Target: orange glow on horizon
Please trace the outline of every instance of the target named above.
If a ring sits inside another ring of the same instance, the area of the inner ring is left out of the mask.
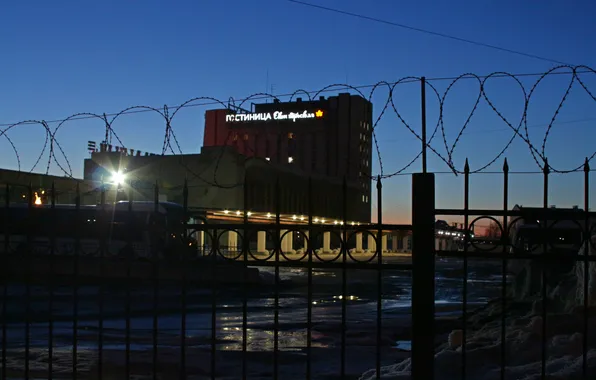
[[[411,225],[411,213],[407,212],[398,213],[394,214],[395,213],[384,212],[382,217],[383,219],[383,224],[394,224]],[[478,220],[474,225],[474,229],[477,236],[483,236],[487,234],[489,224],[486,219]],[[454,216],[448,217],[444,217],[440,215],[436,215],[436,220],[444,220],[450,227],[456,222],[459,229],[464,222],[463,217]],[[377,223],[376,210],[373,210],[372,223]],[[473,222],[473,218],[470,218],[469,223]]]

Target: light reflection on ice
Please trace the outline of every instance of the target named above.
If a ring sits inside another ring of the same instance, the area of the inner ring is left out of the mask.
[[[346,319],[349,333],[359,334],[374,344],[377,303],[377,272],[348,273],[348,291],[342,295],[341,270],[313,272],[312,313],[312,347],[323,349],[338,347],[341,343],[341,313],[343,302],[347,307]],[[307,313],[308,307],[306,273],[303,269],[287,270],[281,267],[280,276],[283,281],[289,281],[293,286],[280,288],[278,316],[278,349],[284,352],[304,352],[307,342]],[[274,346],[274,306],[276,301],[271,292],[250,293],[247,303],[246,349],[251,352],[272,351]],[[218,302],[215,321],[216,349],[224,351],[241,351],[243,347],[243,308],[241,292],[222,292],[217,295]],[[212,329],[211,290],[189,291],[186,319],[185,341],[188,347],[209,350],[211,346]],[[411,306],[411,273],[387,271],[383,278],[383,298],[381,302],[384,325],[407,322]],[[130,345],[132,351],[147,351],[153,348],[153,321],[152,290],[137,290],[132,297],[131,309],[138,311],[130,317]],[[161,290],[160,305],[169,309],[158,317],[157,343],[162,348],[179,347],[181,343],[181,306],[179,294],[174,290]],[[445,271],[438,270],[436,278],[436,309],[438,315],[462,313],[462,278],[458,266],[452,265]],[[95,351],[98,346],[99,322],[97,318],[97,290],[83,288],[80,293],[78,314],[85,317],[78,322],[77,345],[79,350]],[[127,332],[124,314],[126,298],[121,294],[106,295],[106,318],[103,322],[103,346],[105,350],[124,350]],[[55,315],[63,319],[54,323],[54,346],[62,350],[71,350],[73,342],[73,323],[67,320],[72,313],[72,291],[58,290],[54,305]],[[500,292],[501,275],[487,275],[477,270],[469,270],[468,293],[469,309]],[[11,350],[23,348],[25,339],[23,304],[18,302],[23,293],[23,287],[15,287],[8,304],[11,317],[7,325],[7,344]],[[30,323],[30,344],[32,348],[47,349],[49,328],[47,322]],[[35,289],[35,302],[32,308],[37,316],[47,313],[48,300],[42,289]],[[362,344],[348,340],[348,346]],[[403,343],[398,342],[397,348],[403,349]],[[265,268],[271,272],[274,268]]]

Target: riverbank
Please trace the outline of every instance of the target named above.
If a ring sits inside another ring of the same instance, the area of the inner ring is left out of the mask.
[[[580,380],[596,378],[596,328],[596,307],[590,307],[586,315],[582,306],[568,312],[549,312],[543,321],[541,300],[536,299],[525,302],[508,302],[505,311],[505,322],[503,326],[503,314],[502,301],[498,299],[468,317],[465,361],[466,378],[472,380],[538,380],[543,378],[542,373],[550,380]],[[436,380],[460,380],[463,375],[462,332],[461,323],[452,324],[452,330],[436,334],[437,348],[434,363]],[[382,379],[403,380],[411,380],[411,362],[409,357],[395,363],[381,368]],[[372,380],[376,378],[376,370],[370,369],[361,375],[360,380]],[[505,332],[504,349],[501,338],[504,325]],[[586,340],[583,339],[588,325]]]
[[[62,282],[83,284],[104,283],[102,284],[119,283],[124,284],[142,282],[148,283],[157,282],[163,283],[184,282],[191,284],[216,285],[258,285],[262,282],[257,268],[246,268],[242,263],[225,260],[219,260],[212,262],[207,259],[203,259],[191,261],[162,261],[154,263],[147,260],[130,260],[114,258],[104,258],[88,256],[38,255],[34,256],[22,255],[7,255],[0,258],[0,275],[8,281],[16,281],[33,284],[56,283]]]
[[[312,285],[309,292],[307,268],[281,268],[278,298],[273,288],[266,286],[247,291],[243,288],[235,289],[196,288],[186,293],[184,310],[180,286],[159,289],[157,326],[154,330],[154,296],[152,287],[140,287],[129,294],[122,288],[103,288],[104,310],[98,315],[99,288],[95,287],[78,288],[76,339],[78,343],[79,378],[91,378],[97,374],[99,341],[102,340],[104,357],[102,366],[117,374],[125,370],[125,340],[130,337],[131,359],[137,374],[142,375],[152,368],[153,338],[157,337],[159,372],[168,378],[167,374],[180,369],[181,333],[184,318],[186,348],[190,378],[210,378],[211,368],[210,351],[215,343],[217,378],[241,379],[243,328],[243,300],[246,295],[247,350],[250,378],[272,379],[274,336],[278,331],[279,379],[304,379],[308,355],[307,342],[308,302],[310,296],[312,359],[311,371],[315,379],[340,379],[342,343],[345,347],[345,378],[356,379],[375,365],[377,345],[378,270],[312,268]],[[411,339],[411,270],[383,270],[381,280],[381,365],[387,367],[410,356],[403,349]],[[458,327],[457,315],[462,311],[461,296],[462,277],[461,262],[454,260],[437,260],[437,316],[445,326],[445,334]],[[54,309],[53,342],[58,357],[51,362],[62,365],[64,377],[69,378],[72,368],[74,298],[72,287],[54,288]],[[47,288],[29,288],[36,301],[30,305],[36,320],[29,326],[31,370],[47,371],[49,326],[42,317],[48,315]],[[22,374],[24,365],[25,320],[24,299],[27,290],[17,286],[9,288],[8,309],[13,317],[8,325],[7,345],[11,371]],[[501,277],[493,265],[480,262],[470,262],[468,290],[468,311],[484,303],[486,298],[498,294]],[[345,338],[342,338],[342,315],[345,309]],[[275,271],[275,267],[261,268],[262,274]],[[101,332],[98,318],[103,315]]]

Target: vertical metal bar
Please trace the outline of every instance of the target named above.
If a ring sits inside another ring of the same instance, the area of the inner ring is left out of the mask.
[[[98,220],[100,223],[101,228],[100,255],[100,268],[98,296],[99,298],[98,335],[98,379],[103,379],[103,357],[104,321],[105,291],[104,287],[105,275],[105,265],[108,239],[110,238],[109,234],[112,226],[112,220],[106,206],[106,188],[104,183],[102,182],[101,186],[100,201],[100,209],[98,213]]]
[[[49,380],[53,379],[54,340],[54,283],[55,261],[56,228],[57,223],[56,218],[56,213],[55,184],[53,180],[51,187],[51,202],[50,215],[51,225],[50,248],[50,261],[49,265],[50,267],[49,297],[48,330],[48,376]]]
[[[9,225],[12,225],[9,214],[10,208],[10,188],[8,184],[5,185],[5,203],[4,226],[4,260],[9,259],[9,249],[10,247],[9,242],[10,238]],[[1,372],[3,380],[7,378],[7,324],[2,322],[2,367]],[[2,314],[2,320],[6,322],[7,313],[8,291],[9,284],[5,277],[5,281],[3,289]]]
[[[382,272],[383,260],[382,237],[383,216],[382,209],[382,182],[380,174],[377,179],[377,203],[378,235],[381,240],[377,244],[377,262],[378,266],[377,275],[377,302],[376,309],[377,317],[376,324],[377,334],[376,338],[377,342],[376,353],[376,378],[381,379],[381,352],[382,330],[382,305],[383,293]]]
[[[243,273],[244,283],[247,284],[248,260],[248,253],[250,246],[248,226],[249,221],[248,219],[249,185],[246,171],[245,173],[243,192],[243,242],[242,246],[243,266]],[[247,348],[247,341],[248,317],[247,319],[248,309],[247,301],[248,295],[247,286],[243,286],[242,311],[242,379],[246,379],[248,371]]]
[[[434,242],[435,228],[434,224],[435,212],[435,182],[433,173],[414,173],[412,177],[412,226],[413,230],[412,237],[412,334],[412,379],[434,379],[435,299],[435,291],[434,287],[435,279],[435,249]]]
[[[183,190],[183,216],[184,230],[183,235],[184,247],[182,251],[183,256],[182,259],[182,292],[181,296],[182,308],[181,322],[180,363],[181,368],[180,371],[180,379],[185,380],[186,378],[186,345],[187,323],[187,274],[189,262],[188,261],[188,254],[186,253],[191,251],[186,243],[191,239],[188,239],[188,182],[185,178]]]
[[[314,246],[313,241],[313,214],[312,179],[309,175],[307,192],[308,200],[308,227],[309,235],[307,251],[308,257],[307,289],[307,337],[306,335],[307,351],[306,379],[310,380],[312,375],[312,312],[313,294],[312,285],[313,275],[312,270]]]
[[[464,244],[463,261],[463,271],[464,273],[462,287],[462,379],[465,380],[467,375],[467,354],[466,350],[467,332],[467,318],[468,286],[468,245]],[[464,169],[464,226],[468,227],[469,221],[469,184],[470,170],[467,157],[466,159]]]
[[[32,184],[29,182],[28,191],[28,220],[29,224],[27,234],[27,241],[25,255],[26,260],[25,269],[25,299],[24,301],[26,306],[25,317],[25,379],[29,379],[30,371],[30,311],[31,296],[30,298],[31,264],[32,248],[33,248],[31,232],[31,222],[33,218],[33,193]]]
[[[159,206],[159,185],[157,179],[154,188],[154,208],[153,212],[154,216],[154,228],[156,236],[154,236],[157,242],[163,241],[163,246],[155,244],[153,249],[152,256],[153,261],[152,265],[153,295],[152,341],[152,364],[153,380],[157,380],[159,378],[158,373],[158,354],[159,310],[158,306],[159,302],[159,271],[160,251],[165,253],[166,246],[165,246],[168,239],[166,226],[160,223]]]
[[[341,371],[340,378],[345,378],[346,345],[347,321],[346,315],[347,311],[347,296],[348,298],[347,289],[347,235],[346,231],[347,219],[347,186],[346,177],[344,176],[342,184],[342,214],[343,223],[342,230],[342,239],[343,243],[341,248],[342,250],[342,286],[341,309],[342,313],[341,320]]]
[[[218,270],[217,261],[217,257],[219,249],[219,232],[214,228],[213,235],[213,248],[211,256],[211,360],[210,365],[211,379],[216,380],[216,359],[217,319],[217,277],[214,272]]]
[[[275,264],[274,295],[274,371],[274,379],[278,379],[278,375],[279,359],[278,355],[279,345],[279,275],[280,253],[282,243],[282,239],[280,234],[281,230],[280,212],[281,204],[280,183],[279,176],[276,180],[276,189],[275,193],[276,205],[276,227],[275,231],[278,243],[275,249]]]
[[[541,352],[541,373],[542,379],[546,377],[547,344],[547,331],[546,327],[547,323],[547,276],[545,267],[546,262],[541,266],[542,280],[541,292],[542,304],[542,329]],[[548,245],[546,238],[548,234],[547,230],[548,226],[548,198],[549,178],[550,168],[547,160],[545,157],[543,172],[544,179],[543,198],[543,208],[544,214],[543,225],[541,229],[543,241],[543,256],[547,255]]]
[[[584,169],[584,208],[585,216],[584,227],[585,235],[584,244],[585,248],[583,260],[584,262],[583,301],[584,305],[584,318],[582,350],[582,373],[584,378],[587,378],[588,372],[588,363],[587,359],[588,345],[589,308],[589,294],[588,279],[590,275],[589,270],[589,266],[591,265],[588,260],[588,255],[591,249],[591,229],[589,225],[590,218],[589,215],[589,192],[590,188],[589,184],[590,180],[590,169],[588,157],[586,157],[583,169]]]
[[[80,185],[77,181],[75,192],[75,211],[76,215],[75,220],[76,224],[74,228],[75,236],[74,252],[73,279],[73,311],[72,334],[72,369],[73,377],[75,380],[78,376],[77,372],[78,356],[78,309],[79,305],[78,292],[78,275],[79,265],[80,243],[81,223],[84,222],[81,218],[81,212]]]
[[[126,292],[126,305],[125,314],[126,318],[125,333],[125,370],[127,378],[131,378],[131,304],[132,300],[131,295],[131,288],[132,284],[131,279],[131,269],[133,257],[135,253],[133,247],[133,235],[136,229],[133,211],[133,189],[132,184],[129,184],[128,201],[128,239],[126,253],[126,286],[125,284]]]
[[[506,257],[502,260],[502,288],[501,299],[502,303],[501,324],[501,372],[500,374],[501,380],[505,380],[506,374],[505,368],[506,366],[506,318],[507,314],[506,310],[507,304],[507,279],[508,261]],[[508,247],[507,243],[510,242],[508,230],[508,217],[507,215],[508,211],[509,169],[507,160],[505,158],[503,168],[503,229],[501,238],[502,242],[502,253],[506,256]]]
[[[276,156],[276,163],[279,164],[282,162],[281,159],[281,155],[282,151],[281,147],[282,135],[281,133],[277,133],[277,138],[276,145],[277,149]]]
[[[421,77],[421,113],[422,143],[422,167],[423,173],[427,173],[427,141],[426,108],[426,81],[425,77]]]

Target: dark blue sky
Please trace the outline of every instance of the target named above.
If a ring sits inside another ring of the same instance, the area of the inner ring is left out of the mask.
[[[55,2],[8,2],[0,7],[0,125],[25,120],[56,120],[79,112],[114,113],[133,105],[174,106],[194,97],[239,98],[268,90],[277,95],[293,93],[296,89],[316,90],[337,82],[357,86],[421,75],[431,78],[451,78],[468,72],[484,76],[496,71],[515,73],[541,73],[557,64],[279,0],[179,1],[147,1]],[[589,1],[401,1],[311,0],[317,4],[578,65],[596,66],[594,46],[596,3]],[[555,122],[546,149],[551,165],[564,170],[577,166],[594,150],[596,104],[576,82]],[[467,156],[473,170],[482,167],[501,151],[513,134],[482,99],[453,155],[454,164],[461,169]],[[389,110],[378,123],[377,135],[385,174],[397,171],[414,158],[421,144]],[[528,130],[537,150],[541,150],[544,133],[571,79],[567,74],[547,78],[537,89],[528,109]],[[127,146],[161,154],[165,126],[156,113],[124,115],[113,127]],[[102,141],[104,128],[100,121],[85,120],[66,123],[56,136],[66,152],[75,176],[81,178],[87,140]],[[456,83],[444,104],[444,124],[448,147],[452,145],[479,93],[477,81],[467,80]],[[202,143],[203,113],[212,105],[183,109],[171,124],[184,152],[198,152]],[[517,126],[523,107],[523,94],[512,79],[500,78],[487,83],[487,91],[496,107]],[[401,176],[384,181],[385,213],[392,222],[409,219],[410,176]],[[8,132],[18,149],[22,170],[31,170],[44,144],[43,127],[27,125]],[[501,203],[500,176],[480,173],[472,178],[472,207],[498,207]],[[420,131],[420,87],[417,83],[397,86],[393,103],[415,131]],[[550,203],[566,206],[582,203],[580,174],[553,176]],[[541,204],[541,177],[515,175],[512,180],[511,203]],[[437,202],[440,207],[459,207],[462,201],[462,178],[438,173]],[[537,167],[524,142],[518,139],[488,171],[499,170],[506,155],[513,171],[535,171]],[[4,137],[0,141],[0,167],[17,169],[17,159]],[[438,114],[438,103],[429,87],[428,117],[431,133]],[[387,98],[387,90],[379,89],[372,98],[378,116]],[[447,171],[445,163],[430,155],[430,170],[441,172]],[[451,83],[448,79],[429,81],[442,94]],[[596,77],[580,76],[586,85],[596,95]],[[520,77],[528,92],[538,77]],[[431,144],[446,157],[441,135]],[[46,171],[47,152],[35,171]],[[421,169],[418,160],[406,172]],[[374,161],[375,174],[381,169],[378,160]],[[62,173],[53,163],[51,173]],[[371,88],[361,89],[368,96]]]

